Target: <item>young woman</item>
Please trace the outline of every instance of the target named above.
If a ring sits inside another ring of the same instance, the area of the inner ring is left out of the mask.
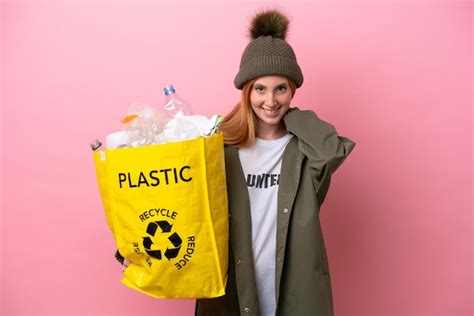
[[[227,115],[220,128],[224,135],[230,219],[230,241],[228,278],[225,297],[197,300],[195,315],[333,315],[333,306],[328,261],[319,219],[319,211],[329,187],[331,175],[350,153],[356,144],[349,139],[338,135],[334,127],[321,119],[312,111],[301,111],[290,104],[296,90],[303,84],[303,76],[292,47],[284,40],[289,20],[280,12],[272,10],[258,14],[252,21],[250,31],[252,40],[243,52],[239,71],[234,80],[236,88],[242,90],[241,102]]]

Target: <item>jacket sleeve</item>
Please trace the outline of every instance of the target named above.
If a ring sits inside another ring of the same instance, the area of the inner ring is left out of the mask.
[[[322,203],[329,187],[330,177],[338,168],[354,148],[355,142],[346,137],[339,136],[334,126],[318,117],[313,111],[306,110],[302,111],[297,108],[291,108],[284,117],[284,121],[289,132],[298,138],[298,145],[300,150],[308,158],[312,173],[313,181],[320,205]]]

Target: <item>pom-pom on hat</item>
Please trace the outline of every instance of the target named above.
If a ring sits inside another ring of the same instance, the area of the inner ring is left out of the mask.
[[[242,89],[246,82],[259,77],[273,75],[282,76],[292,80],[296,83],[297,89],[303,84],[303,75],[297,62],[295,54],[291,46],[285,40],[289,22],[287,16],[276,10],[270,10],[259,13],[252,19],[249,31],[250,36],[252,40],[245,49],[241,58],[240,67],[239,71],[234,80],[234,84],[237,89]]]

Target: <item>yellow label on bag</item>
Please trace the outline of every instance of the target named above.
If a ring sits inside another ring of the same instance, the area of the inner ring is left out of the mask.
[[[133,263],[126,269],[122,282],[128,286],[151,296],[162,298],[194,298],[215,297],[223,295],[227,278],[228,242],[228,216],[223,145],[223,139],[220,133],[207,138],[201,137],[194,140],[134,148],[125,148],[105,151],[105,159],[101,160],[99,152],[94,153],[98,181],[108,223],[116,241],[120,253]]]

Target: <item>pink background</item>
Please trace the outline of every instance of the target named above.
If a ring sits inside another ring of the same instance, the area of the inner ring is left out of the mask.
[[[246,40],[247,21],[259,8],[276,6],[285,10],[292,20],[289,38],[306,77],[292,104],[315,110],[322,118],[334,124],[339,133],[357,142],[354,152],[334,176],[332,186],[321,212],[328,249],[337,315],[472,315],[472,11],[471,1],[331,1],[86,1],[2,1],[1,5],[1,135],[2,165],[0,177],[2,212],[0,219],[1,315],[192,315],[194,301],[155,300],[120,285],[121,269],[113,257],[115,246],[104,217],[88,142],[120,128],[120,121],[134,100],[160,107],[163,103],[162,87],[170,82],[201,114],[227,113],[240,96],[232,84]]]

